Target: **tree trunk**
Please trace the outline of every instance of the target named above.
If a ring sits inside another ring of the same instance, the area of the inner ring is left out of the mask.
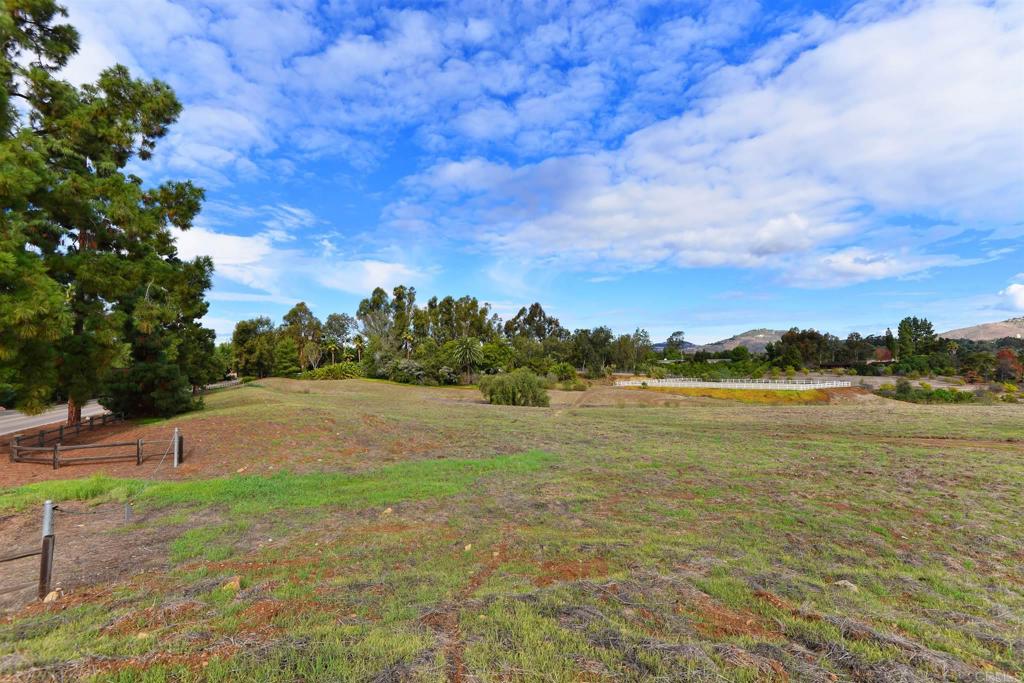
[[[76,403],[73,398],[69,398],[68,402],[67,423],[68,426],[73,426],[81,422],[81,406]]]

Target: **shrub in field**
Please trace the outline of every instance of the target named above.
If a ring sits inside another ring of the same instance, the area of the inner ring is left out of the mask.
[[[416,361],[409,359],[397,359],[387,365],[387,377],[392,381],[410,384],[419,384],[423,383],[426,376],[423,366]]]
[[[559,388],[568,391],[585,391],[587,388],[587,383],[577,377],[574,377],[570,379],[559,383]]]
[[[318,380],[338,380],[356,378],[365,376],[361,365],[351,362],[341,362],[324,366],[314,370],[305,372],[301,375],[301,379]]]
[[[456,370],[448,366],[441,366],[437,371],[437,380],[439,384],[451,385],[458,384],[459,380],[459,376]]]
[[[941,388],[933,389],[926,383],[922,383],[921,387],[915,388],[910,381],[904,378],[900,378],[895,385],[887,383],[879,387],[877,394],[888,398],[917,403],[966,403],[975,401],[978,397],[972,392]]]
[[[667,377],[668,373],[666,369],[662,367],[658,366],[651,366],[648,372],[648,376],[654,379],[664,379]]]
[[[506,374],[482,376],[479,383],[480,389],[485,398],[492,404],[523,406],[541,406],[545,407],[549,405],[549,398],[542,379],[528,370],[522,368]]]
[[[577,374],[575,368],[570,363],[564,362],[560,362],[551,366],[549,372],[555,375],[558,381],[565,381],[577,379]]]

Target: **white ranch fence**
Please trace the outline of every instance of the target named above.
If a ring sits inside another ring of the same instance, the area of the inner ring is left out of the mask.
[[[782,390],[799,390],[852,387],[852,383],[848,381],[836,380],[788,380],[766,379],[739,379],[705,380],[697,378],[669,378],[662,379],[621,380],[616,382],[616,386],[678,387],[683,388],[718,388],[741,389]]]

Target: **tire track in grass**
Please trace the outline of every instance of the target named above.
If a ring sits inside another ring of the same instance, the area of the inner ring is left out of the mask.
[[[467,600],[492,576],[499,566],[505,562],[513,534],[513,528],[509,525],[505,525],[501,537],[484,566],[474,573],[466,585],[446,604],[439,609],[425,614],[421,620],[437,632],[443,643],[442,651],[445,658],[446,678],[449,683],[464,683],[466,679],[464,658],[465,644],[461,631],[459,613]]]

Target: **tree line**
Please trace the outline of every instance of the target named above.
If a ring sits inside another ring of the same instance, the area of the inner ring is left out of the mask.
[[[474,376],[524,368],[538,374],[553,372],[568,377],[567,368],[595,377],[604,375],[611,367],[637,371],[651,354],[651,341],[646,331],[616,335],[606,326],[568,331],[538,303],[522,308],[514,317],[504,322],[490,307],[473,296],[432,298],[423,305],[417,303],[415,288],[399,284],[390,293],[379,287],[359,303],[355,315],[331,313],[322,323],[303,301],[290,309],[278,326],[265,316],[237,322],[230,345],[218,350],[242,377],[291,376],[315,370],[325,362],[359,363],[362,374],[405,382],[432,384],[450,384],[471,380]]]
[[[390,294],[380,287],[359,303],[355,315],[332,313],[322,323],[303,301],[291,309],[277,326],[266,316],[238,322],[231,343],[218,350],[240,375],[252,377],[281,376],[348,377],[356,374],[418,384],[452,384],[472,381],[478,376],[524,369],[558,382],[575,380],[578,374],[593,379],[619,371],[663,376],[669,374],[711,378],[752,377],[837,368],[865,375],[964,374],[979,379],[1020,379],[1020,361],[1013,346],[999,346],[938,338],[929,320],[910,316],[901,321],[895,334],[867,335],[852,333],[844,339],[811,329],[792,328],[758,355],[741,346],[721,353],[687,352],[683,331],[674,332],[663,346],[655,347],[646,329],[617,335],[607,326],[569,330],[537,303],[521,309],[505,322],[489,306],[472,296],[435,298],[418,305],[415,288],[399,284]],[[312,374],[321,364],[351,363],[343,373]]]

